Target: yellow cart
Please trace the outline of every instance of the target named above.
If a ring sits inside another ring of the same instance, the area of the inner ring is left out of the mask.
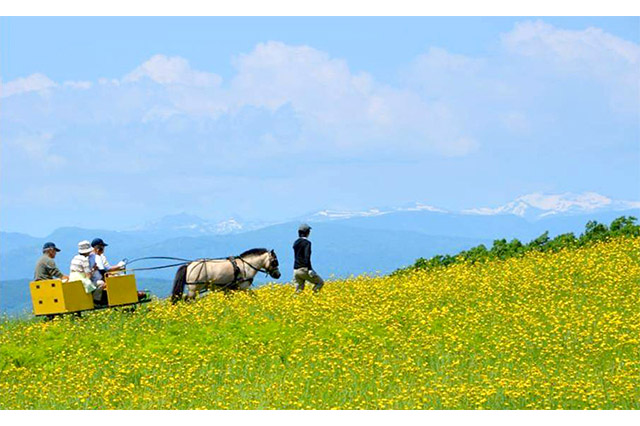
[[[45,315],[49,316],[88,311],[100,308],[135,305],[149,301],[150,299],[139,301],[135,277],[132,273],[106,276],[106,287],[108,302],[107,306],[96,307],[91,294],[86,293],[81,281],[62,282],[60,279],[36,281],[30,282],[30,289],[34,315],[39,316]]]

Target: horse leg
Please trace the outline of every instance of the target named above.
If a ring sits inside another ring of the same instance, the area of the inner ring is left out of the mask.
[[[187,285],[188,290],[187,297],[187,301],[192,300],[192,301],[195,300],[197,292],[196,289],[197,286],[192,284],[188,284],[190,285]]]

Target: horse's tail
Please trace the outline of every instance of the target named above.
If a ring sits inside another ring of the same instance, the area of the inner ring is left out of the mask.
[[[172,293],[171,300],[173,304],[182,299],[184,288],[186,284],[187,264],[186,264],[179,267],[174,278]]]

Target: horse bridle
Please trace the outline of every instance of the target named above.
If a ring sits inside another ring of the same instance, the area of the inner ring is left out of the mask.
[[[245,264],[249,266],[249,267],[257,272],[262,272],[266,274],[271,275],[272,272],[273,274],[274,269],[278,269],[279,263],[276,256],[273,262],[271,262],[270,269],[262,268],[258,268],[253,265],[241,257],[236,258],[239,259]],[[270,257],[271,256],[271,252],[269,252]]]

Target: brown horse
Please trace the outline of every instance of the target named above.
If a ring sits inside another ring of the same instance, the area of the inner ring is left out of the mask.
[[[224,259],[199,259],[179,267],[174,279],[172,294],[172,299],[174,303],[178,300],[182,299],[185,285],[188,290],[186,299],[194,299],[198,293],[204,289],[237,290],[246,290],[252,285],[255,275],[259,272],[264,272],[275,279],[279,279],[281,274],[278,268],[279,264],[275,251],[262,248],[248,250],[236,257],[231,257]]]

